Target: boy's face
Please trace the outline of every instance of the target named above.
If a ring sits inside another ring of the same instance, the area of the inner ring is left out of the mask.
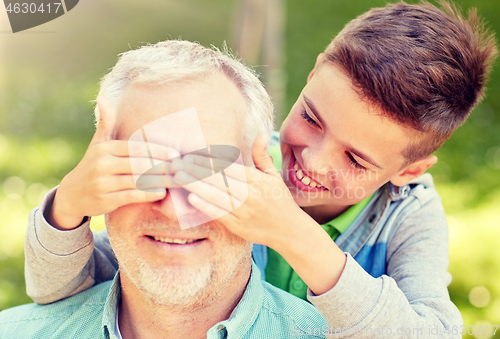
[[[413,130],[400,125],[382,115],[380,109],[364,102],[352,87],[350,79],[337,67],[330,63],[324,63],[310,74],[307,84],[282,126],[280,139],[283,158],[283,177],[298,204],[302,207],[324,205],[335,205],[341,208],[360,202],[386,183],[396,178],[401,182],[402,167],[405,162],[402,152],[409,144]]]

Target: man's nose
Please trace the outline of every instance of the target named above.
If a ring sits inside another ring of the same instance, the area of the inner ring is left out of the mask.
[[[166,217],[173,220],[178,220],[189,214],[194,214],[197,210],[187,201],[187,197],[190,193],[186,190],[181,188],[173,188],[168,190],[165,198],[159,201],[154,202],[152,208],[156,211],[162,213]]]

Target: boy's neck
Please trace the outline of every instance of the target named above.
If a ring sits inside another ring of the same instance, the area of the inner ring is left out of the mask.
[[[317,223],[322,224],[326,223],[330,221],[344,213],[345,211],[351,207],[351,205],[344,206],[330,205],[318,205],[316,206],[312,206],[302,207],[302,209],[314,219]]]

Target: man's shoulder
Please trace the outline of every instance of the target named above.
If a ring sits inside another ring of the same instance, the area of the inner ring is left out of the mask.
[[[102,321],[102,315],[107,296],[110,288],[111,282],[105,282],[73,296],[47,305],[29,304],[14,307],[0,312],[0,338],[19,338],[23,337],[50,338],[54,338],[73,337],[66,332],[66,337],[62,331],[69,328],[73,333],[78,327],[93,328],[100,329]],[[83,333],[88,332],[84,329]],[[59,337],[57,333],[61,333]]]
[[[262,308],[267,314],[266,318],[273,319],[277,322],[281,323],[281,325],[290,337],[297,338],[305,337],[310,338],[324,338],[323,334],[328,325],[326,321],[319,311],[311,304],[288,293],[264,281],[263,282],[264,291]]]

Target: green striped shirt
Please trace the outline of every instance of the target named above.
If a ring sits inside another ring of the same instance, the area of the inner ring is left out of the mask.
[[[66,299],[47,305],[30,304],[19,306],[0,312],[0,338],[5,339],[34,338],[39,339],[99,338],[115,339],[116,306],[120,299],[121,292],[118,272],[113,281],[104,282]],[[207,339],[282,338],[325,338],[325,333],[328,329],[328,325],[320,313],[310,304],[278,289],[262,280],[259,269],[253,262],[251,275],[243,296],[229,318],[214,325],[207,333]]]

